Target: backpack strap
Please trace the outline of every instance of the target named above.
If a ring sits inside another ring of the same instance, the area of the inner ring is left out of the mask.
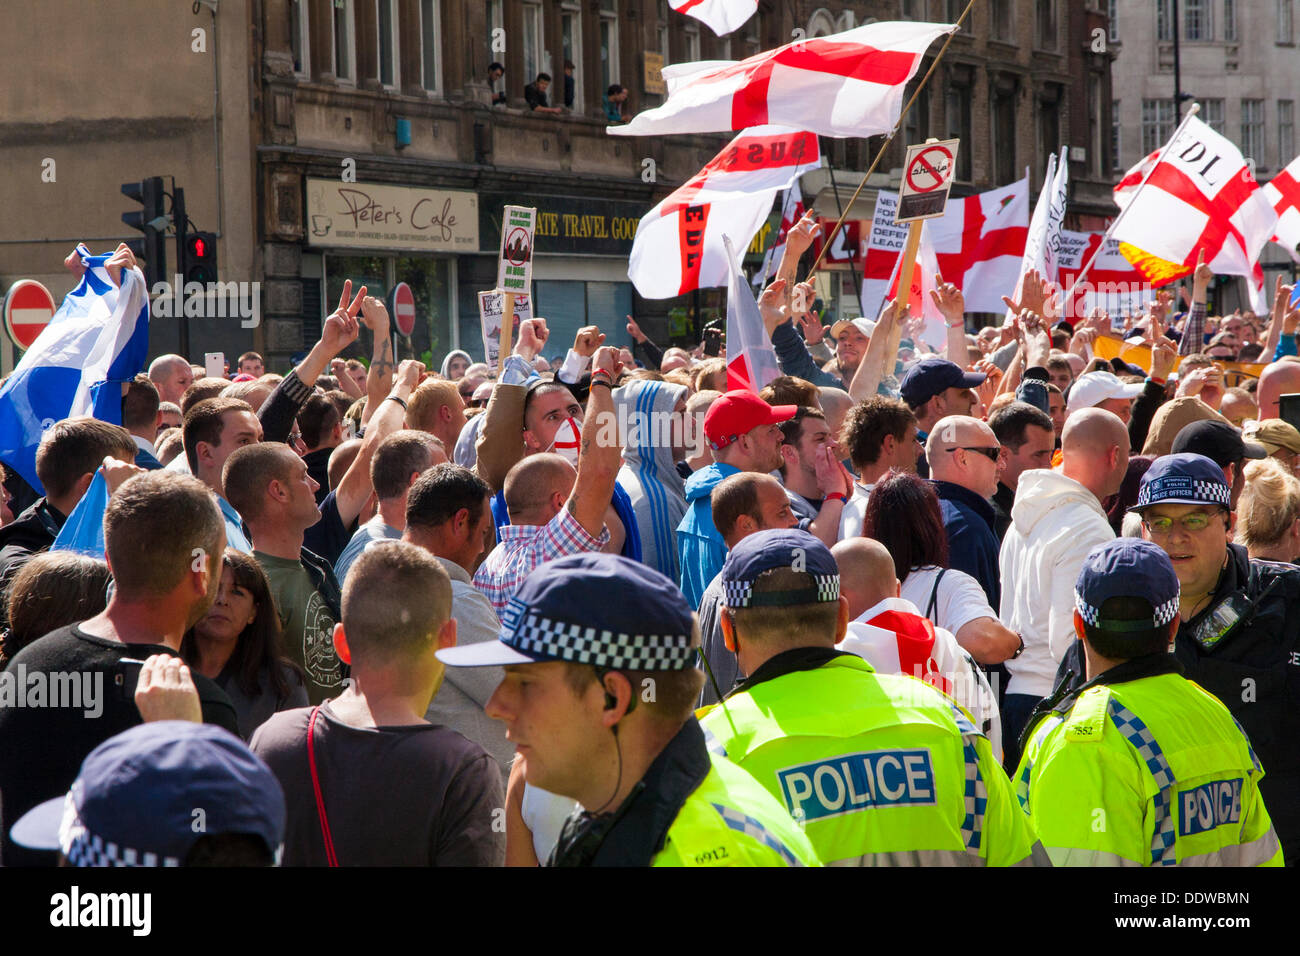
[[[940,570],[934,582],[931,594],[927,605],[927,609],[924,616],[934,623],[937,610],[937,594],[941,582],[948,569],[945,568]]]
[[[314,730],[321,707],[318,705],[312,709],[309,719],[307,734],[307,743],[309,766],[319,823],[320,823],[328,867],[339,867],[326,812],[318,772],[314,747]]]

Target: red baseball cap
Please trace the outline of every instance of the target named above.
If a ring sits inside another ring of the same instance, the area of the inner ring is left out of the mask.
[[[798,409],[796,405],[771,406],[757,395],[746,390],[733,390],[726,393],[714,402],[706,415],[704,423],[705,434],[713,451],[726,447],[756,427],[782,423],[794,417]]]

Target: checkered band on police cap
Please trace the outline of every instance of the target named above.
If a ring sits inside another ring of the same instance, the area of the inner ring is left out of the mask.
[[[81,819],[77,809],[76,794],[80,782],[76,781],[65,797],[64,814],[59,830],[60,846],[70,865],[76,867],[180,867],[180,860],[175,857],[165,856],[161,857],[156,853],[123,846],[90,832]]]
[[[755,605],[789,605],[801,603],[822,603],[838,601],[840,593],[840,578],[838,574],[811,574],[812,587],[795,592],[787,591],[754,594],[754,580],[723,581],[723,605],[733,608],[743,608]]]
[[[555,659],[619,670],[676,671],[695,666],[696,650],[692,645],[690,633],[668,634],[648,634],[602,629],[550,618],[532,609],[518,597],[510,599],[501,617],[502,627],[500,638],[503,643],[529,656]]]
[[[1158,605],[1153,607],[1152,627],[1161,627],[1171,622],[1178,613],[1180,604],[1178,595]],[[1106,625],[1102,625],[1100,609],[1089,604],[1076,588],[1075,595],[1075,605],[1084,621],[1091,626],[1109,626],[1110,622]],[[1125,620],[1125,624],[1131,623]]]
[[[1160,457],[1151,465],[1142,478],[1135,510],[1162,503],[1181,504],[1209,504],[1231,509],[1231,490],[1224,477],[1222,468],[1206,456],[1194,453],[1181,452]]]

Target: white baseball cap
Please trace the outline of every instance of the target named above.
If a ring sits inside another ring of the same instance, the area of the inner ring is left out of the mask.
[[[1126,384],[1111,372],[1097,371],[1082,375],[1071,385],[1067,405],[1067,414],[1082,409],[1096,406],[1105,401],[1115,399],[1134,399],[1144,391],[1145,383]]]
[[[869,338],[873,335],[876,327],[876,323],[869,319],[860,317],[852,319],[841,319],[835,322],[831,327],[831,338],[837,339],[840,332],[850,324],[856,326],[863,335]]]

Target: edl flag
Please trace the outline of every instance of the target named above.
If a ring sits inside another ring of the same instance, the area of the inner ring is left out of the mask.
[[[68,417],[91,416],[115,424],[121,424],[121,385],[142,370],[148,349],[149,305],[145,280],[139,268],[123,271],[121,288],[114,286],[104,266],[112,254],[92,256],[86,246],[77,246],[87,270],[76,288],[66,296],[61,306],[0,389],[0,460],[12,467],[38,492],[44,492],[35,472],[35,452],[45,429]]]
[[[644,298],[669,298],[695,289],[724,286],[729,282],[729,261],[722,239],[724,233],[734,240],[741,256],[771,210],[775,195],[805,172],[819,165],[819,145],[815,134],[768,125],[747,130],[731,141],[713,160],[646,215],[639,224],[629,261],[628,276]]]
[[[1031,270],[1035,270],[1052,283],[1059,282],[1059,263],[1062,231],[1068,195],[1068,166],[1064,147],[1059,155],[1053,154],[1050,158],[1043,185],[1030,222],[1014,298],[1019,301],[1025,276]],[[1008,309],[1006,319],[1012,316]]]
[[[1263,295],[1263,276],[1258,264],[1260,253],[1273,234],[1278,214],[1259,186],[1238,147],[1193,115],[1188,116],[1162,152],[1153,153],[1132,168],[1115,188],[1114,197],[1123,214],[1110,234],[1121,243],[1121,252],[1157,287],[1193,272],[1202,250],[1206,264],[1217,274],[1247,276],[1254,293],[1256,312],[1268,311]]]

